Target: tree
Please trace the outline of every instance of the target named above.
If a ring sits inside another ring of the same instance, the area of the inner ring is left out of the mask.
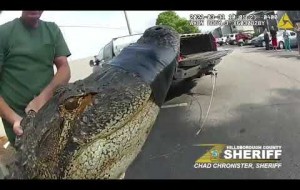
[[[183,34],[184,33],[196,33],[200,32],[198,28],[198,27],[195,26],[190,24],[190,23],[187,19],[179,17],[174,11],[166,11],[159,14],[156,20],[156,25],[165,25],[169,26],[173,28],[179,33]]]

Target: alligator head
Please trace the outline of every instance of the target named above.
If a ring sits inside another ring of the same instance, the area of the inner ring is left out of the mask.
[[[178,33],[168,27],[156,26],[146,30],[138,42],[123,49],[121,53],[99,71],[82,80],[69,84],[58,89],[51,100],[38,112],[30,112],[21,122],[24,132],[22,136],[16,140],[17,155],[16,160],[11,166],[11,172],[8,178],[29,179],[101,179],[118,178],[129,166],[134,160],[140,151],[155,121],[171,83],[177,62],[180,41]]]

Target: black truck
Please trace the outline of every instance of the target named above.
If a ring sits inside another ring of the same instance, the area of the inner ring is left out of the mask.
[[[173,80],[192,79],[198,76],[198,78],[205,75],[211,74],[211,72],[217,64],[221,61],[222,57],[226,56],[230,52],[227,50],[218,51],[217,46],[216,40],[211,33],[208,34],[194,33],[192,34],[181,34],[180,51],[180,55],[177,68],[173,78],[175,79]],[[137,34],[135,35],[125,36],[114,38],[99,51],[98,55],[94,56],[94,60],[90,60],[90,66],[93,67],[93,72],[101,69],[102,65],[107,63],[120,53],[124,47],[136,42],[143,34]]]

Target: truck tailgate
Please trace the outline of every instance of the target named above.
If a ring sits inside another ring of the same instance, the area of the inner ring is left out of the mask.
[[[213,64],[215,59],[216,60],[219,59],[225,56],[231,52],[231,50],[221,50],[217,51],[211,51],[199,53],[187,55],[179,64],[179,67],[187,67],[196,66],[202,64],[206,65]]]

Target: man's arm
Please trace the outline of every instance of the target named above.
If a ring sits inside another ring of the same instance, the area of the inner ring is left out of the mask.
[[[62,85],[67,84],[70,79],[71,74],[70,73],[70,68],[68,62],[67,57],[71,55],[71,54],[63,36],[63,35],[59,28],[55,23],[53,26],[56,27],[57,33],[55,41],[55,55],[54,64],[55,64],[57,68],[57,72],[54,77],[50,83],[40,94],[40,95],[33,99],[27,106],[25,110],[26,113],[31,110],[37,111],[52,97],[54,92],[57,88],[58,86]]]
[[[66,56],[60,56],[55,58],[54,62],[55,66],[56,64],[57,72],[52,80],[48,86],[35,98],[29,103],[25,110],[26,114],[28,111],[33,110],[36,112],[52,97],[54,92],[59,86],[67,84],[70,79],[71,75],[70,69],[67,58]]]
[[[22,119],[22,117],[20,116],[11,109],[1,96],[0,97],[0,117],[3,118],[7,121],[13,126],[13,130],[16,135],[21,135],[23,132],[21,128],[20,127],[20,123]]]
[[[67,58],[66,56],[55,57],[54,64],[56,65],[57,71],[57,72],[52,80],[48,86],[43,90],[41,94],[45,94],[45,96],[50,95],[50,97],[52,97],[54,92],[59,86],[64,85],[68,83],[71,77],[71,73]]]
[[[1,118],[3,118],[11,124],[13,125],[15,121],[23,119],[18,115],[18,114],[13,111],[1,96],[0,97],[0,114]]]
[[[21,135],[23,132],[21,128],[20,127],[20,123],[22,119],[18,114],[14,112],[14,110],[9,107],[9,106],[2,97],[1,92],[1,85],[0,88],[0,117],[4,119],[10,123],[13,127],[13,131],[18,135]],[[4,32],[2,27],[0,30],[0,74],[1,76],[2,68],[4,63],[4,59],[6,44],[6,40],[5,42],[6,36]],[[1,80],[0,82],[1,84]]]

